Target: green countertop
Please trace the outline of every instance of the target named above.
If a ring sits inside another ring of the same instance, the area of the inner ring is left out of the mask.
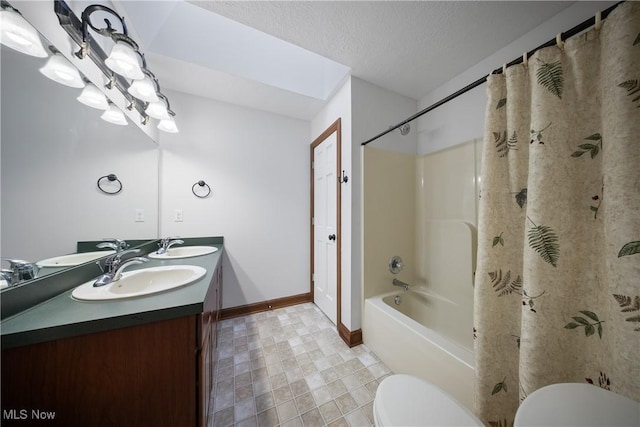
[[[147,296],[115,301],[78,301],[71,297],[73,288],[4,320],[0,324],[3,349],[21,346],[91,333],[137,325],[201,313],[206,296],[216,268],[220,263],[224,247],[222,243],[211,244],[219,249],[214,253],[196,257],[168,260],[149,259],[147,263],[140,265],[133,265],[125,271],[167,265],[193,265],[205,268],[207,272],[204,277],[193,283],[173,290]],[[202,243],[191,243],[196,246]]]

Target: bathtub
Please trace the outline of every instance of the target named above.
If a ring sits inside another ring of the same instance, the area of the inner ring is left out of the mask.
[[[473,412],[474,407],[473,400],[475,371],[473,358],[472,311],[471,306],[465,310],[456,303],[425,291],[415,290],[404,291],[400,290],[365,299],[362,331],[364,344],[378,356],[395,373],[403,373],[417,376],[434,384],[447,392]],[[394,300],[397,295],[401,300],[400,305],[396,305]]]

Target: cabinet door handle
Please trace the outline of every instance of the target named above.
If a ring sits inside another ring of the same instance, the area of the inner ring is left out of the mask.
[[[332,234],[328,236],[328,239],[334,241],[336,240],[336,235],[334,234]]]

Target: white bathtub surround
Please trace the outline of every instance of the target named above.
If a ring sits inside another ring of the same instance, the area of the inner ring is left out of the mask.
[[[395,372],[412,374],[427,380],[448,392],[469,409],[473,410],[473,272],[475,261],[476,234],[475,230],[476,206],[477,140],[444,151],[421,157],[367,146],[364,150],[364,275],[363,341]],[[395,275],[389,272],[388,261],[394,254],[403,257],[405,269]],[[394,277],[409,284],[411,291],[407,292],[392,285]],[[392,302],[395,295],[400,295],[404,302],[398,307]]]
[[[640,26],[640,3],[630,2],[620,5],[605,21],[600,31],[593,30],[565,41],[563,45],[542,49],[528,60],[528,69],[518,65],[490,77],[483,154],[475,302],[477,386],[476,397],[478,415],[487,423],[510,423],[522,399],[545,385],[566,382],[590,383],[640,401],[640,365],[638,361],[638,311],[640,259],[640,190],[640,148],[640,106],[636,91],[640,58],[640,46],[637,39]]]
[[[307,303],[299,305],[227,320],[220,322],[216,384],[214,399],[214,426],[359,426],[373,426],[373,402],[378,383],[392,372],[364,345],[348,348],[339,337],[335,327],[315,305]]]
[[[408,283],[414,283],[416,262],[415,251],[415,223],[416,219],[415,176],[416,163],[415,155],[393,152],[368,146],[363,151],[364,173],[364,209],[366,213],[363,228],[364,266],[364,284],[363,294],[365,299],[391,290],[393,277]],[[401,256],[406,267],[399,273],[394,276],[389,270],[389,261],[395,255]]]
[[[426,380],[450,394],[468,409],[473,411],[473,393],[474,369],[473,353],[468,346],[469,342],[455,342],[451,336],[445,336],[427,325],[423,325],[409,316],[420,319],[421,313],[432,309],[434,305],[440,305],[437,310],[446,311],[451,308],[451,304],[441,299],[429,298],[429,304],[424,306],[425,299],[419,294],[411,291],[405,292],[401,290],[365,299],[363,337],[369,348],[377,354],[393,372],[413,375]],[[409,310],[414,312],[407,315],[396,309],[393,298],[399,294],[403,301],[399,307],[405,306],[408,314]],[[456,319],[452,317],[451,322],[455,323]]]

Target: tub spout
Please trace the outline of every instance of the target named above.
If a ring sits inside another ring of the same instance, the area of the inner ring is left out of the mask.
[[[392,284],[395,286],[401,287],[406,291],[408,290],[410,285],[397,279],[393,279],[393,280]]]

